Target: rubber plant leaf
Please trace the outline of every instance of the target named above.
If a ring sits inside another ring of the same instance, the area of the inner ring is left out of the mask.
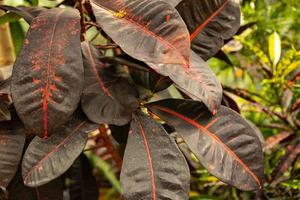
[[[140,199],[178,199],[187,200],[189,195],[189,190],[190,172],[184,157],[178,148],[174,140],[169,136],[161,125],[148,116],[140,112],[137,112],[131,124],[131,131],[129,134],[124,156],[121,174],[121,183],[125,200]]]
[[[57,134],[53,135],[46,140],[38,137],[35,137],[29,145],[24,155],[22,163],[22,174],[24,182],[26,186],[35,187],[40,186],[53,180],[61,175],[69,169],[75,160],[80,154],[83,150],[85,146],[89,132],[97,129],[98,126],[76,116],[59,130],[58,129]]]
[[[23,125],[22,125],[21,121],[13,119],[13,120],[6,122],[0,122],[0,178],[0,187],[6,188],[14,176],[17,171],[19,163],[20,163],[25,142],[25,136],[26,138],[25,129]]]
[[[23,46],[13,68],[12,83],[11,87],[14,104],[19,115],[26,127],[39,136],[46,138],[52,134],[55,130],[66,122],[71,116],[79,104],[81,94],[83,87],[83,69],[80,42],[80,16],[78,11],[74,9],[68,9],[57,8],[49,10],[45,10],[33,20],[27,35]]]
[[[226,107],[221,106],[220,110],[216,115],[212,115],[202,103],[190,100],[168,99],[146,105],[151,111],[176,129],[176,130],[184,139],[187,144],[208,171],[215,176],[224,182],[234,186],[242,190],[251,191],[261,189],[263,184],[263,156],[261,144],[255,132],[249,124],[238,114],[234,111]]]
[[[132,119],[132,113],[136,110],[139,105],[137,98],[138,94],[134,87],[130,84],[126,78],[115,76],[115,74],[112,67],[108,68],[108,66],[101,62],[99,53],[96,48],[86,42],[82,43],[82,49],[84,57],[85,76],[85,84],[82,96],[81,104],[83,110],[90,120],[96,123],[107,123],[121,126],[126,124]]]
[[[170,5],[164,1],[156,0],[149,1],[147,0],[92,0],[91,4],[98,23],[102,28],[126,53],[134,58],[144,62],[151,66],[156,66],[156,70],[165,76],[165,68],[172,66],[164,66],[168,64],[179,64],[188,67],[189,61],[189,52],[190,46],[189,37],[189,33],[183,21],[177,11]]]
[[[184,92],[190,97],[195,100],[202,101],[209,109],[212,113],[216,114],[221,104],[223,91],[221,85],[214,73],[205,61],[194,52],[191,50],[190,54],[191,56],[190,67],[183,69],[178,65],[174,65],[172,70],[169,71],[169,76],[174,82],[176,86]]]
[[[211,57],[218,52],[220,48],[224,45],[224,40],[231,38],[238,30],[240,26],[240,20],[241,12],[240,7],[238,1],[234,0],[182,0],[176,7],[176,8],[185,22],[187,26],[190,33],[190,40],[192,44],[191,46],[194,51],[201,57],[205,60],[209,59]]]

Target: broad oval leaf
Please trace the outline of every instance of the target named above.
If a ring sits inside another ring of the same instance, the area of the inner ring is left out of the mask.
[[[17,171],[19,164],[21,160],[23,149],[25,142],[25,138],[26,136],[24,127],[21,123],[20,121],[12,120],[13,121],[5,122],[0,122],[0,178],[0,187],[2,187],[6,188],[14,176]]]
[[[151,118],[140,112],[138,112],[134,117],[134,119],[131,124],[131,131],[128,137],[127,145],[125,151],[123,164],[121,174],[121,184],[123,189],[124,200],[141,199],[174,199],[187,200],[189,195],[189,189],[190,173],[185,159],[175,143],[165,131],[161,125],[156,122]]]
[[[189,34],[185,24],[176,10],[167,3],[159,0],[104,0],[92,0],[91,4],[98,23],[102,28],[125,52],[131,56],[148,64],[157,66],[167,64],[178,64],[188,66],[189,60],[189,51],[190,47]],[[163,74],[165,66],[160,66],[158,72]]]
[[[216,113],[220,106],[222,99],[222,87],[220,83],[217,79],[214,73],[210,68],[206,62],[201,59],[198,55],[191,51],[190,55],[191,55],[190,68],[183,68],[179,66],[174,65],[172,70],[169,71],[169,76],[180,89],[193,99],[201,101],[208,107],[211,112]],[[177,66],[179,69],[174,70]]]
[[[65,123],[70,117],[77,107],[79,102],[83,86],[83,70],[80,46],[80,14],[74,9],[64,9],[57,8],[44,11],[34,19],[29,30],[22,49],[17,59],[13,69],[12,84],[12,96],[17,112],[27,128],[31,129],[38,136],[46,138],[53,133],[55,129]]]
[[[152,103],[146,105],[152,112],[160,117],[175,128],[178,133],[181,134],[185,141],[201,162],[206,167],[208,171],[221,180],[242,190],[248,191],[261,189],[263,184],[263,157],[262,148],[259,140],[256,135],[255,131],[251,127],[240,115],[228,108],[222,106],[217,114],[213,116],[202,103],[186,100],[170,99]]]
[[[85,146],[89,132],[96,129],[98,125],[91,124],[85,120],[75,117],[69,122],[64,126],[53,135],[46,140],[38,137],[35,137],[29,145],[25,153],[22,163],[22,174],[25,185],[32,187],[39,186],[49,182],[62,174],[69,169],[69,168],[82,151]]]
[[[113,72],[103,64],[100,60],[100,56],[96,49],[94,48],[86,42],[81,45],[82,46],[84,58],[85,76],[85,84],[82,96],[81,103],[83,110],[90,120],[96,123],[105,123],[117,125],[124,125],[128,123],[132,118],[132,114],[137,108],[139,104],[137,98],[138,94],[134,87],[124,78],[115,76]]]
[[[219,51],[219,50],[224,44],[224,40],[229,38],[236,33],[240,25],[240,17],[241,13],[239,3],[235,0],[182,0],[180,4],[178,4],[176,8],[187,25],[188,28],[191,35],[190,39],[192,43],[192,49],[200,56],[205,60],[209,58]]]

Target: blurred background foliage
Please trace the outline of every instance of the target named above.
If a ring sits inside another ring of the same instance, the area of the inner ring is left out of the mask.
[[[252,123],[256,125],[263,136],[261,140],[265,151],[265,185],[263,195],[264,199],[283,200],[300,199],[300,116],[300,0],[245,0],[241,2],[242,8],[242,25],[239,33],[229,40],[215,58],[211,58],[208,62],[217,74],[223,85],[224,91],[224,103],[238,111]],[[118,146],[114,140],[110,141],[112,131],[119,132],[117,128],[109,129],[102,127],[91,139],[85,152],[91,162],[94,174],[100,185],[101,199],[120,199],[120,184],[118,180],[118,175],[120,171],[121,161],[119,153],[114,150],[115,146],[122,149],[122,145]],[[249,199],[254,199],[254,193],[242,192],[223,184],[204,170],[196,159],[191,154],[190,159],[192,163],[191,168],[192,175],[190,200]],[[0,25],[9,22],[15,53],[17,55],[22,45],[28,26],[24,21],[15,15],[9,13],[0,17]],[[54,7],[62,2],[58,0],[4,0],[5,5],[15,5]],[[97,30],[91,28],[87,36],[94,41],[103,42],[100,37],[96,38]]]

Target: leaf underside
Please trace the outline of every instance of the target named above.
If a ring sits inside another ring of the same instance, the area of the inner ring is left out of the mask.
[[[83,85],[83,70],[80,46],[80,14],[74,9],[66,9],[56,8],[49,10],[45,10],[34,19],[28,32],[22,49],[17,59],[13,69],[12,84],[12,97],[17,111],[25,126],[37,135],[46,138],[52,134],[56,129],[67,121],[78,106]]]
[[[220,48],[224,45],[224,40],[231,38],[237,31],[240,26],[240,18],[241,12],[239,4],[234,0],[184,0],[178,4],[176,8],[187,25],[188,28],[191,35],[191,40],[192,44],[191,48],[201,57],[205,60],[209,59],[211,57],[218,52]]]
[[[255,132],[250,125],[235,112],[228,108],[222,106],[216,115],[212,115],[202,103],[186,100],[170,99],[152,103],[146,105],[152,112],[174,127],[179,134],[181,134],[185,141],[208,171],[221,180],[242,190],[248,191],[261,189],[263,180],[263,156],[261,144]]]
[[[85,76],[85,84],[83,92],[81,101],[81,105],[83,110],[90,120],[96,123],[105,123],[117,125],[121,126],[126,124],[130,121],[132,117],[132,113],[136,110],[139,104],[137,98],[138,94],[134,87],[129,83],[127,79],[120,77],[115,76],[113,71],[113,67],[108,68],[105,64],[100,61],[100,56],[96,49],[92,46],[86,42],[81,45],[82,46],[84,58]]]
[[[28,147],[25,153],[22,163],[22,174],[25,185],[32,187],[40,186],[56,178],[64,173],[72,164],[82,151],[86,143],[89,132],[96,129],[97,125],[88,123],[88,122],[80,117],[76,116],[69,122],[59,130],[58,129],[57,134],[53,135],[46,140],[38,137],[34,138]]]
[[[135,115],[131,125],[131,130],[128,137],[121,174],[121,182],[123,189],[124,200],[141,199],[178,199],[187,200],[189,193],[189,186],[190,176],[187,164],[176,144],[165,131],[161,125],[156,122],[151,118],[140,112]]]
[[[2,187],[6,188],[14,176],[18,168],[19,163],[21,159],[26,136],[24,126],[20,123],[22,122],[18,121],[12,120],[13,121],[5,122],[0,122],[0,178],[0,187]]]

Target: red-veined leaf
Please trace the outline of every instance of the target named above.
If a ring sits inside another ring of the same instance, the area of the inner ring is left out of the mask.
[[[240,26],[240,17],[241,13],[239,3],[235,0],[183,0],[178,4],[176,8],[187,25],[188,28],[191,35],[190,39],[192,43],[192,49],[200,56],[205,60],[209,58],[219,51],[219,49],[224,45],[224,40],[229,38],[234,35]]]
[[[300,98],[298,98],[292,106],[291,109],[292,112],[294,112],[300,109]]]
[[[275,181],[287,171],[289,167],[293,164],[299,155],[300,153],[300,143],[298,140],[297,142],[288,146],[286,153],[281,160],[279,164],[274,170],[272,174],[272,180]]]
[[[44,11],[34,19],[29,30],[22,49],[18,57],[14,66],[12,80],[12,96],[17,112],[27,128],[31,129],[38,136],[46,138],[53,133],[55,129],[67,121],[78,106],[83,86],[83,70],[80,46],[80,14],[74,9],[64,9],[57,8]]]
[[[0,187],[2,187],[6,188],[16,173],[21,159],[26,136],[24,127],[21,123],[20,121],[13,119],[12,121],[6,122],[0,122],[0,178]]]
[[[208,107],[211,112],[216,113],[221,103],[222,97],[222,87],[220,83],[217,79],[214,73],[210,68],[206,62],[201,59],[201,58],[191,50],[190,55],[191,55],[190,68],[183,68],[178,65],[174,65],[172,70],[169,71],[169,76],[180,89],[193,99],[201,101]]]
[[[263,184],[263,155],[260,142],[250,125],[235,112],[228,108],[222,106],[216,115],[212,115],[202,103],[188,100],[170,99],[152,103],[146,105],[152,112],[160,117],[175,128],[178,133],[181,134],[185,141],[201,162],[207,169],[211,173],[223,181],[240,189],[248,191],[261,189]]]
[[[137,98],[138,94],[134,87],[124,78],[115,76],[113,69],[106,66],[100,60],[100,56],[96,49],[94,48],[85,41],[82,45],[84,58],[85,76],[85,84],[82,96],[81,103],[83,110],[90,120],[96,123],[105,123],[117,125],[124,125],[128,123],[132,118],[132,114],[137,108],[139,104]]]
[[[125,151],[123,164],[121,174],[121,182],[123,189],[124,200],[143,199],[150,199],[154,200],[163,199],[178,199],[183,200],[188,199],[189,193],[189,184],[190,178],[189,169],[185,160],[182,154],[178,148],[175,142],[165,131],[162,126],[149,117],[139,111],[134,117],[134,119],[131,124],[131,131],[128,137],[127,145]]]
[[[72,164],[82,151],[85,146],[87,139],[88,133],[93,130],[97,129],[97,125],[91,124],[85,120],[75,117],[65,125],[53,135],[46,140],[38,137],[35,137],[29,145],[25,153],[22,163],[22,174],[25,185],[32,187],[40,186],[56,178],[65,172]]]
[[[201,100],[209,107],[212,112],[216,112],[221,102],[222,90],[212,71],[209,69],[208,65],[204,63],[202,59],[192,52],[189,61],[190,49],[189,41],[187,41],[188,34],[186,28],[177,12],[169,5],[162,1],[131,0],[123,1],[107,1],[95,0],[91,3],[98,22],[106,33],[129,55],[144,62],[161,74],[165,76],[169,76],[176,84],[190,96],[197,100]]]
[[[188,66],[189,60],[189,48],[190,50],[189,34],[185,24],[176,10],[167,3],[159,0],[92,0],[91,4],[98,23],[107,34],[128,54],[133,57],[146,63],[151,66],[153,65],[157,67],[158,72],[165,75],[165,68],[171,68],[171,66],[164,66],[167,64],[176,64]]]

